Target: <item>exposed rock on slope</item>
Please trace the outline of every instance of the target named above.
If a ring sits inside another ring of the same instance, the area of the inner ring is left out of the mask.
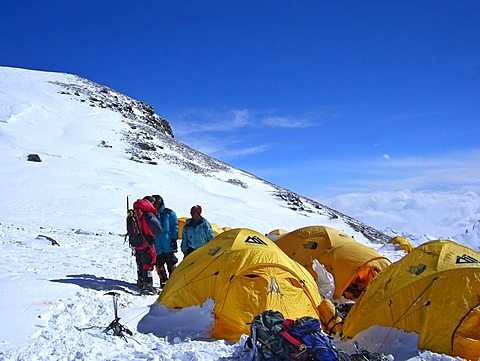
[[[77,101],[86,103],[93,107],[105,108],[120,113],[124,118],[130,129],[124,132],[123,136],[130,146],[127,150],[133,161],[154,165],[158,164],[159,158],[186,171],[209,177],[215,177],[217,173],[233,173],[234,168],[227,164],[195,150],[187,145],[174,139],[174,133],[169,122],[156,114],[152,106],[131,98],[114,90],[81,77],[74,76],[75,81],[67,83],[53,82],[63,88],[61,94],[68,96]],[[361,233],[369,240],[376,243],[385,243],[390,238],[385,234],[351,217],[291,191],[261,179],[247,172],[241,172],[244,176],[261,181],[272,187],[272,197],[282,200],[292,212],[297,212],[307,215],[314,213],[326,216],[332,219],[341,219],[355,230]],[[233,177],[222,181],[244,188],[248,188],[248,184],[241,180]],[[107,147],[112,147],[104,142],[98,146]]]

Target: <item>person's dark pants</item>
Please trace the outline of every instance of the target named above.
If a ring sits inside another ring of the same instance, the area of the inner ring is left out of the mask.
[[[189,246],[188,245],[186,255],[188,255],[196,250],[196,249]]]
[[[157,255],[156,264],[156,269],[160,279],[160,284],[163,286],[168,279],[165,268],[165,263],[170,277],[176,267],[177,259],[173,252],[167,252],[163,253]]]
[[[155,246],[151,246],[140,250],[136,249],[135,253],[137,266],[137,284],[140,288],[144,288],[147,286],[153,286],[152,271],[156,262]]]

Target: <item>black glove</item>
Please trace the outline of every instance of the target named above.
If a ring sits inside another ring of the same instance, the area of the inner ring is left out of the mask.
[[[172,249],[172,250],[174,253],[178,252],[177,240],[172,238],[171,240],[171,244],[170,245]]]

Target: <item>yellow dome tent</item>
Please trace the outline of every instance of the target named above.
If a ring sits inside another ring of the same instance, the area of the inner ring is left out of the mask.
[[[179,239],[183,238],[182,237],[182,232],[185,225],[187,219],[189,219],[189,217],[181,217],[179,218],[178,219],[178,223],[179,227],[178,234]],[[226,227],[223,228],[219,226],[219,225],[215,223],[211,223],[212,229],[214,233],[214,236],[216,236],[221,233],[224,232]]]
[[[346,318],[344,329],[344,336],[352,337],[373,325],[392,327],[419,334],[418,348],[477,361],[480,356],[480,253],[451,241],[437,240],[421,245],[381,273],[372,281],[353,307]]]
[[[214,311],[215,319],[212,337],[237,342],[241,335],[250,333],[250,323],[255,316],[266,310],[277,310],[287,318],[295,319],[304,316],[320,318],[318,307],[322,301],[316,284],[309,272],[288,257],[270,240],[254,230],[237,228],[221,233],[204,246],[187,256],[176,268],[156,302],[171,309],[176,309],[203,304],[209,297],[215,301]]]
[[[187,217],[181,217],[179,218],[178,219],[178,227],[179,225],[178,234],[178,239],[181,239],[182,237],[183,228],[184,228],[186,221],[189,218]]]
[[[219,234],[224,232],[224,229],[217,224],[215,223],[211,223],[212,229],[214,233],[214,236],[220,235]]]
[[[406,252],[407,253],[411,252],[413,249],[414,248],[408,240],[403,237],[397,236],[394,237],[389,240],[390,245],[391,244],[395,244],[398,246],[397,248],[402,250]]]
[[[391,264],[390,260],[376,251],[356,241],[350,236],[333,228],[322,226],[307,226],[282,235],[276,239],[276,244],[290,257],[305,267],[317,280],[317,275],[313,268],[313,260],[317,259],[334,277],[335,288],[333,297],[337,299],[343,295],[348,298],[355,299],[371,280],[381,271]]]

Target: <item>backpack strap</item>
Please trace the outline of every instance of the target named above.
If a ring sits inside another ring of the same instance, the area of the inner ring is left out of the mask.
[[[286,329],[293,326],[294,324],[294,320],[290,319],[285,319],[282,326],[283,326],[281,331],[280,332],[281,335],[292,344],[301,350],[305,349],[307,347],[304,345],[298,340],[289,334]]]
[[[305,348],[307,348],[303,344],[292,336],[284,329],[283,328],[280,332],[281,335],[288,341],[299,349],[302,350]]]

